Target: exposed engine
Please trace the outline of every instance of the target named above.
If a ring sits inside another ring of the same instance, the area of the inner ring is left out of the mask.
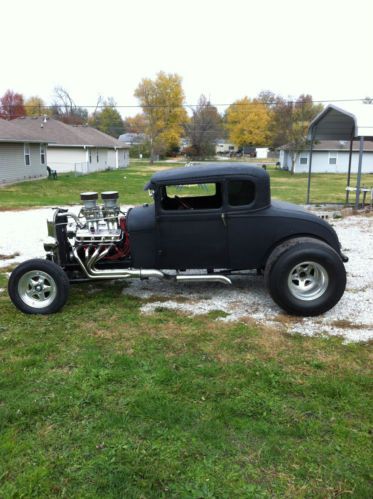
[[[115,191],[101,192],[102,205],[97,205],[98,197],[98,192],[87,192],[81,193],[81,198],[83,205],[75,222],[75,232],[74,229],[74,223],[71,224],[67,233],[70,243],[78,254],[88,262],[88,258],[93,254],[98,252],[96,260],[119,260],[128,257],[130,253],[129,238],[126,225],[126,218],[124,213],[120,209],[118,202],[119,193]]]

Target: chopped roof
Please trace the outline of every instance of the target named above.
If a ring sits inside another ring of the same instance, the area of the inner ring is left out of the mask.
[[[124,143],[92,127],[81,125],[69,125],[57,120],[51,118],[37,117],[23,117],[10,121],[0,120],[5,122],[0,128],[0,140],[4,140],[4,137],[10,134],[11,129],[13,129],[11,138],[15,141],[21,141],[30,140],[34,137],[43,142],[49,143],[50,145],[83,146],[103,147],[112,148],[129,148]]]
[[[222,164],[214,163],[209,163],[198,166],[189,166],[166,170],[155,173],[145,187],[145,190],[152,188],[157,185],[164,185],[169,183],[186,181],[190,182],[195,181],[207,180],[218,177],[245,176],[252,176],[267,180],[268,176],[267,172],[262,168],[244,163],[231,162]]]

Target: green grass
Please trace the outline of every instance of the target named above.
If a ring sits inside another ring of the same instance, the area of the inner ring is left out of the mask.
[[[181,165],[161,163],[151,166],[147,162],[133,161],[128,169],[124,169],[101,172],[79,177],[75,177],[73,173],[60,175],[56,181],[46,179],[20,183],[0,188],[0,209],[8,209],[75,204],[79,202],[79,192],[93,190],[101,191],[114,189],[119,191],[121,202],[125,204],[136,204],[149,201],[149,195],[142,190],[146,182],[156,170],[163,168],[170,168]],[[301,204],[306,202],[307,174],[290,175],[290,173],[269,168],[269,172],[271,176],[272,197]],[[344,202],[345,198],[346,175],[338,174],[316,174],[312,176],[311,202]],[[368,185],[373,184],[373,176],[365,175],[362,182]],[[352,178],[352,185],[357,181]]]
[[[79,285],[72,288],[71,297],[63,312],[52,316],[26,316],[16,311],[4,292],[0,296],[0,497],[156,498],[161,497],[223,498],[258,497],[347,497],[371,498],[372,494],[372,438],[373,418],[371,374],[372,345],[357,344],[343,345],[339,339],[306,338],[242,323],[227,324],[218,321],[219,313],[191,318],[161,308],[151,316],[140,315],[142,300],[121,294],[123,284],[111,284]],[[6,284],[5,275],[0,275],[0,288]]]

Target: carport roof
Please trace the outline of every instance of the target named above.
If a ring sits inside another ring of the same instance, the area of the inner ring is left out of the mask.
[[[309,139],[313,138],[317,140],[350,140],[353,138],[362,137],[373,140],[373,104],[357,103],[349,103],[342,108],[332,104],[327,105],[325,109],[314,118],[309,127],[308,134]]]

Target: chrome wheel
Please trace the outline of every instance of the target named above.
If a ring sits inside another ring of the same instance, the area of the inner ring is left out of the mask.
[[[18,293],[23,302],[27,305],[34,308],[43,308],[48,306],[53,302],[57,295],[57,286],[55,280],[46,272],[38,270],[35,270],[24,273],[18,282]]]
[[[328,288],[329,280],[328,274],[325,268],[317,262],[307,261],[296,265],[290,272],[288,278],[288,286],[291,293],[297,299],[305,301],[315,300],[323,295]]]

